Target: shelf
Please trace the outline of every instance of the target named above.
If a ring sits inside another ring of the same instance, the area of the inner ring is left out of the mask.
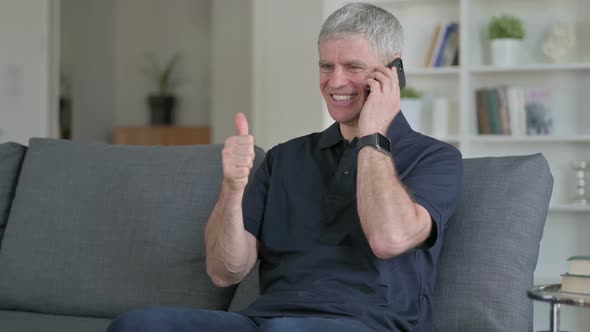
[[[413,76],[424,76],[447,75],[459,75],[459,67],[455,66],[449,67],[433,67],[411,68],[406,68],[406,74]]]
[[[520,136],[498,135],[475,135],[470,138],[471,142],[492,143],[590,143],[590,135],[557,136]]]
[[[552,212],[590,212],[590,205],[586,205],[586,206],[582,205],[570,204],[553,204],[549,206],[549,211]]]
[[[590,63],[574,63],[570,64],[542,64],[524,65],[512,67],[477,66],[470,68],[471,73],[475,74],[498,73],[510,73],[533,72],[542,72],[565,71],[590,70]]]

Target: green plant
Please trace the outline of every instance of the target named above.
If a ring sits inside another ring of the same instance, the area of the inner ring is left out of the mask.
[[[401,90],[401,92],[400,97],[403,99],[417,99],[421,98],[423,94],[418,90],[417,89],[410,86],[406,86],[405,88]]]
[[[174,75],[174,71],[177,65],[180,58],[180,54],[176,54],[162,67],[159,62],[153,54],[145,54],[146,58],[148,62],[149,67],[144,71],[148,76],[154,80],[158,89],[158,93],[161,95],[165,95],[169,94],[172,88],[177,82]]]
[[[499,17],[493,17],[490,22],[488,28],[488,35],[489,39],[511,38],[514,39],[522,39],[525,37],[526,33],[521,19],[517,17],[510,15],[505,14]]]

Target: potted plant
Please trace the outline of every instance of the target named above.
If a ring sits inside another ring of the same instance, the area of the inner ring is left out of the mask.
[[[152,125],[170,125],[174,123],[174,112],[176,104],[176,98],[171,90],[176,82],[174,73],[180,57],[179,53],[175,55],[162,67],[153,54],[145,54],[148,61],[149,67],[146,71],[149,77],[153,79],[158,90],[148,95],[147,100],[150,110],[150,121]]]
[[[508,66],[516,64],[520,53],[521,45],[526,33],[521,19],[515,16],[505,14],[498,17],[493,17],[490,22],[488,28],[488,36],[491,42],[492,57],[491,57],[493,66]]]
[[[404,116],[410,125],[412,129],[418,132],[422,130],[422,97],[423,93],[411,86],[406,86],[401,92],[400,99],[401,97],[401,109]]]

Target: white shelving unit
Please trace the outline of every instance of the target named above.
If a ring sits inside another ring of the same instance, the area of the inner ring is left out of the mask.
[[[590,254],[590,207],[571,204],[575,188],[574,173],[570,165],[573,160],[590,160],[590,16],[590,0],[581,0],[372,0],[371,2],[393,12],[404,26],[405,44],[403,56],[408,84],[425,92],[422,128],[426,135],[431,131],[431,102],[434,97],[443,96],[450,101],[448,137],[437,137],[456,146],[468,157],[515,155],[543,153],[548,160],[555,180],[553,193],[535,274],[535,283],[560,283],[562,273],[567,271],[567,257],[579,254]],[[553,136],[523,136],[479,135],[477,131],[475,93],[476,89],[502,85],[545,88],[550,90],[554,129]],[[519,66],[500,68],[490,65],[486,29],[490,18],[506,13],[522,18],[527,32]],[[460,23],[460,66],[441,68],[424,68],[424,62],[436,25],[453,20]],[[542,54],[541,45],[552,24],[559,22],[577,22],[581,28],[577,30],[578,55],[568,63],[554,64]],[[583,310],[565,306],[562,310],[562,328],[566,330],[585,331],[590,329],[590,316]],[[548,305],[535,302],[535,330],[547,329],[548,325]],[[347,1],[343,0],[324,0],[327,15]]]

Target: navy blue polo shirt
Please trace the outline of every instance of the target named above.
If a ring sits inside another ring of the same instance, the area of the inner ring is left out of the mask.
[[[362,230],[356,207],[356,181],[357,167],[356,138],[350,143],[343,139],[337,122],[321,133],[315,133],[288,141],[270,149],[243,196],[244,227],[260,241],[260,297],[242,312],[249,316],[260,317],[293,316],[342,316],[356,318],[378,331],[432,331],[433,317],[432,299],[436,270],[436,263],[440,253],[446,223],[457,205],[462,175],[462,158],[460,152],[451,145],[413,131],[400,111],[386,133],[391,140],[393,161],[400,178],[414,201],[428,210],[434,222],[433,232],[424,245],[392,259],[379,259],[374,255]]]

